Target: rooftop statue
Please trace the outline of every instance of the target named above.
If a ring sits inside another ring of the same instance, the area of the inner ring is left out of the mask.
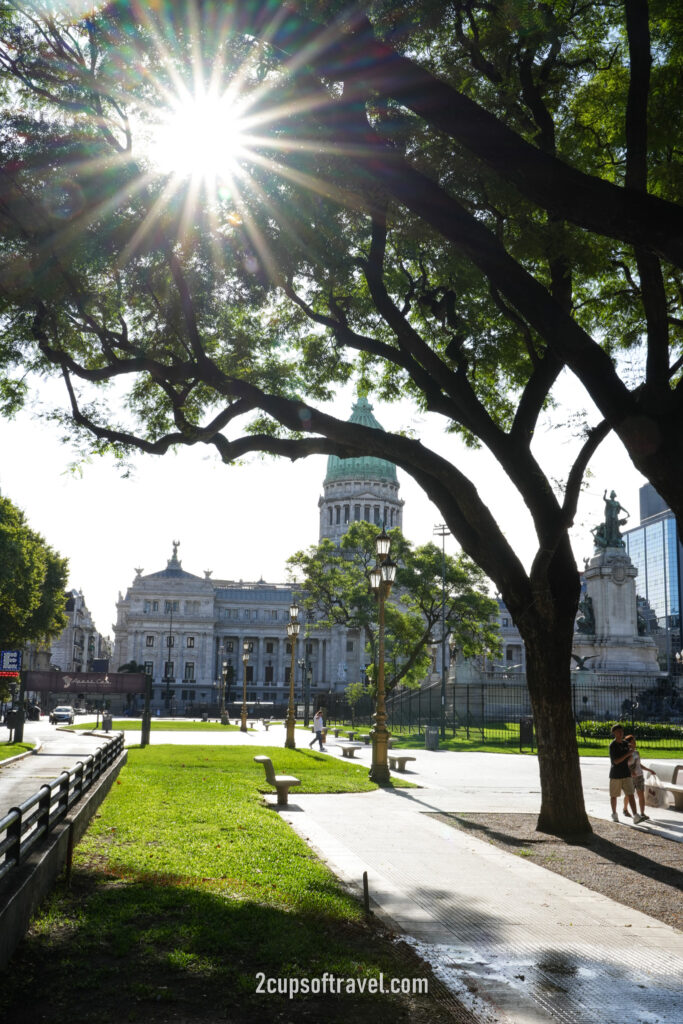
[[[599,549],[610,547],[625,547],[619,528],[627,523],[630,514],[616,499],[616,492],[612,490],[608,499],[606,489],[602,497],[605,503],[605,520],[591,530],[594,537],[595,547]],[[624,514],[625,518],[619,519],[620,512]]]

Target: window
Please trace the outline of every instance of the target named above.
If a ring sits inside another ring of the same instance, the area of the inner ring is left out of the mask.
[[[164,665],[164,675],[165,679],[174,679],[174,662],[170,661],[166,661]]]
[[[364,520],[368,522],[370,522],[370,506],[365,504],[364,509]]]
[[[195,644],[195,640],[194,636],[188,636],[187,638],[187,642],[186,644],[188,648],[194,648]]]
[[[186,662],[184,669],[184,679],[187,681],[194,681],[195,676],[194,674],[195,666],[193,662]]]
[[[311,642],[307,642],[306,645],[306,653],[308,654],[312,654],[313,652],[313,643]]]
[[[277,614],[278,616],[277,610],[271,610],[271,619],[273,620],[277,620]]]
[[[274,670],[272,665],[267,665],[265,668],[265,683],[273,683],[273,674]]]
[[[159,609],[159,600],[148,600],[150,599],[144,601],[144,610],[146,613],[153,612],[157,612]]]
[[[374,522],[376,525],[380,525],[380,510],[379,506],[375,506],[374,509]]]
[[[154,636],[152,635],[147,635],[146,638],[146,646],[149,647],[153,647],[154,645]]]
[[[179,600],[168,601],[167,599],[164,603],[164,610],[166,614],[170,614],[172,610],[174,613],[179,611]]]
[[[347,653],[350,653],[354,651],[354,641],[352,640],[347,640],[346,643],[346,649]]]
[[[154,672],[154,662],[144,662],[144,669],[145,675],[152,676]]]
[[[274,643],[272,642],[266,642],[266,653],[271,655],[274,651]]]
[[[289,641],[286,644],[286,653],[291,655],[292,651],[292,645]]]
[[[229,653],[233,652],[233,641],[229,641],[225,640],[224,645],[225,651]]]
[[[170,647],[174,647],[175,643],[175,637],[172,635],[170,635],[166,637],[166,646],[170,648]]]
[[[350,506],[345,504],[344,509],[344,523],[348,523],[350,520]]]
[[[185,614],[198,614],[200,610],[200,602],[197,600],[190,601],[185,601]]]
[[[340,524],[341,520],[341,510],[340,506],[336,506],[336,524]]]
[[[248,609],[244,609],[244,619],[249,620],[250,618],[250,609],[246,608]]]
[[[287,666],[285,669],[285,683],[289,685],[291,674],[291,666]]]
[[[328,510],[328,525],[332,526],[333,522],[333,510],[331,506],[330,506]]]

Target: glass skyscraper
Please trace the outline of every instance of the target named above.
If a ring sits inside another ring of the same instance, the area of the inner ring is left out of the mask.
[[[627,552],[638,571],[636,587],[641,628],[656,641],[661,669],[673,672],[676,664],[675,653],[681,651],[681,628],[680,624],[683,548],[679,542],[676,517],[650,483],[640,488],[640,526],[623,532]]]

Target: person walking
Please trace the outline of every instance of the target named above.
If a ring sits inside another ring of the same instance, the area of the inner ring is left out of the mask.
[[[322,709],[318,709],[314,716],[313,724],[314,736],[312,740],[309,744],[309,747],[313,747],[316,741],[319,742],[320,750],[325,750],[323,743],[323,713]]]
[[[653,770],[642,764],[634,735],[626,735],[624,741],[629,745],[630,755],[628,764],[640,808],[640,815],[635,814],[633,819],[636,824],[640,822],[649,820],[649,816],[645,812],[645,798],[644,771],[656,775]],[[631,816],[628,806],[628,798],[624,796],[623,814],[627,817]]]
[[[609,748],[610,765],[609,786],[612,820],[618,823],[617,802],[622,793],[631,807],[634,815],[634,821],[639,821],[640,817],[637,813],[634,795],[634,784],[628,764],[631,753],[629,746],[624,739],[624,731],[621,725],[615,724],[611,730],[613,738]]]

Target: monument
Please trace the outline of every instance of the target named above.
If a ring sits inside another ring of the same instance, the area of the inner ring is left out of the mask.
[[[628,521],[629,513],[617,500],[615,490],[608,496],[605,490],[603,497],[605,504],[605,520],[593,528],[594,554],[586,563],[584,573],[586,592],[579,606],[573,652],[580,671],[621,676],[660,675],[656,645],[650,637],[639,635],[635,580],[637,571],[627,553],[619,528]]]

